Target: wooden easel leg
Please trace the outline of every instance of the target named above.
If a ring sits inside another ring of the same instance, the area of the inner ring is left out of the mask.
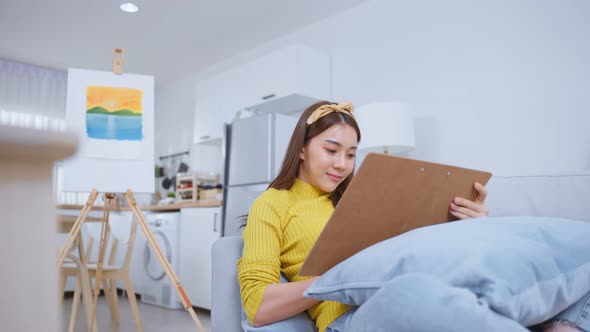
[[[142,214],[137,205],[131,190],[128,190],[125,195],[127,201],[133,212],[137,222],[145,235],[148,242],[176,291],[184,307],[189,313],[194,321],[199,332],[205,332],[205,330],[193,309],[191,302],[182,285],[175,274],[166,258],[163,254],[152,232],[149,228]]]
[[[81,283],[81,275],[79,271],[76,276],[76,284],[74,293],[73,298],[69,325],[68,332],[73,332],[75,331],[75,327],[77,316],[78,308],[80,303]]]
[[[91,193],[89,198],[78,217],[71,228],[66,241],[59,253],[56,262],[56,266],[59,268],[63,262],[66,256],[71,249],[79,234],[81,227],[83,223],[90,211],[98,195],[98,191],[94,190]]]
[[[115,306],[113,295],[113,292],[111,291],[110,280],[106,279],[103,279],[102,282],[104,292],[107,303],[111,316],[110,326],[113,328],[118,326],[118,314],[117,309]]]
[[[82,225],[90,212],[98,194],[97,190],[92,190],[88,200],[74,223],[62,248],[58,254],[56,261],[56,267],[59,269],[68,255],[76,240],[79,238]],[[83,252],[80,251],[82,257],[69,256],[78,264],[80,271],[80,283],[87,321],[88,331],[91,332],[97,331],[96,321],[91,316],[91,303],[92,299],[91,288],[89,277],[86,267],[86,261]]]
[[[92,309],[91,304],[92,298],[90,281],[90,277],[84,261],[80,260],[79,258],[72,255],[68,255],[79,267],[79,276],[78,281],[81,289],[87,323],[88,332],[97,332],[97,327],[96,320],[91,319],[91,313]]]
[[[104,197],[103,215],[101,227],[101,231],[99,247],[99,252],[96,270],[95,275],[95,281],[93,293],[94,297],[93,298],[92,312],[91,321],[95,321],[98,296],[100,292],[100,286],[102,282],[102,270],[106,248],[108,244],[109,230],[109,225],[108,225],[110,209],[114,203],[115,194],[107,193]],[[107,289],[104,290],[107,292]]]
[[[123,278],[127,295],[129,302],[130,307],[136,324],[137,331],[142,332],[143,330],[142,324],[140,316],[139,310],[135,296],[135,293],[132,285],[132,281],[130,279],[128,274],[125,274]]]

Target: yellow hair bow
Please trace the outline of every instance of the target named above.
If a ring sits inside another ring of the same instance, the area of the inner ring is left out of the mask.
[[[322,117],[333,112],[338,112],[345,113],[351,116],[354,110],[353,104],[349,102],[344,102],[337,104],[329,104],[323,105],[319,107],[308,117],[307,122],[307,126],[313,123]]]

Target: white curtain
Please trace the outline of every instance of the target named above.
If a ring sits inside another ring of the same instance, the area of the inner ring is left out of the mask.
[[[26,64],[0,59],[0,125],[4,125],[47,130],[54,130],[61,131],[65,129],[65,118],[67,83],[67,72],[48,69]],[[63,192],[61,163],[56,163],[54,170],[54,190],[55,198],[58,203],[66,203],[69,197]]]
[[[0,59],[0,125],[6,125],[41,129],[62,130],[64,126],[67,83],[67,72],[48,69],[32,65]]]

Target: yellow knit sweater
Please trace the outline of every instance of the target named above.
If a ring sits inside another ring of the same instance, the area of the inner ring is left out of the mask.
[[[256,199],[250,210],[246,227],[243,234],[244,243],[243,256],[238,263],[238,277],[240,285],[242,302],[247,316],[251,324],[261,304],[267,285],[279,282],[281,271],[291,283],[309,278],[296,275],[328,220],[334,209],[328,195],[309,184],[297,179],[291,189],[283,190],[269,189]],[[335,302],[324,301],[317,304],[307,311],[308,315],[316,322],[319,332],[323,332],[333,321],[349,309],[349,306]]]

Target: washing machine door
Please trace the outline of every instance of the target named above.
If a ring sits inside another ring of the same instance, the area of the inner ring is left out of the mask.
[[[156,255],[150,246],[150,243],[146,240],[144,248],[144,269],[146,274],[149,279],[154,281],[158,281],[162,279],[166,276],[165,271],[161,265]],[[169,240],[164,233],[158,230],[153,230],[154,237],[159,245],[163,255],[165,256],[169,263],[171,263],[171,252],[172,248]]]

